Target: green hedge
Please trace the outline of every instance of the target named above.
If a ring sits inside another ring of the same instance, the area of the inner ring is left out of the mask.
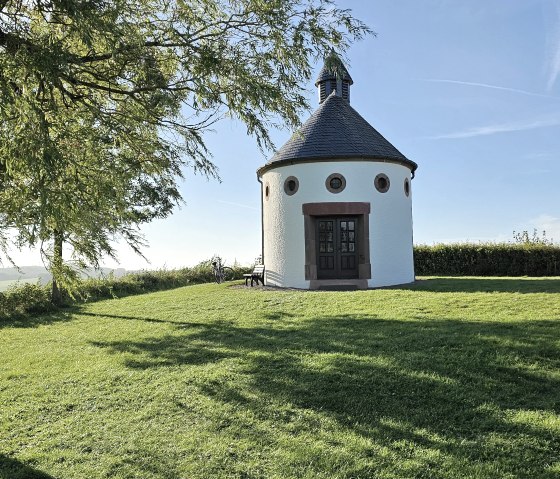
[[[0,292],[0,320],[6,319],[23,317],[30,314],[43,313],[56,309],[50,301],[50,289],[46,286],[28,283],[22,284],[17,284],[4,292]]]
[[[560,276],[560,246],[548,245],[534,245],[503,243],[490,243],[474,244],[468,243],[466,244],[439,244],[431,246],[422,245],[414,247],[414,254],[415,274],[420,275],[453,275],[476,276]]]
[[[128,274],[119,278],[112,276],[80,280],[76,285],[71,297],[67,292],[64,296],[65,306],[86,302],[145,293],[214,281],[211,263],[211,259],[193,267],[173,270],[164,270],[144,271]],[[0,320],[20,319],[30,315],[52,311],[56,309],[50,300],[50,285],[31,284],[27,283],[19,284],[17,283],[5,292],[0,292]],[[235,279],[243,279],[243,273],[250,272],[252,268],[248,267],[234,266],[233,268]]]
[[[110,277],[95,279],[89,279],[80,281],[72,295],[79,301],[93,301],[113,297],[119,297],[175,288],[195,284],[205,283],[214,281],[211,264],[204,262],[194,267],[174,270],[162,270],[144,271],[128,274],[119,278]],[[241,267],[234,267],[235,279],[240,279],[248,269]],[[73,303],[73,299],[67,296],[66,302]]]

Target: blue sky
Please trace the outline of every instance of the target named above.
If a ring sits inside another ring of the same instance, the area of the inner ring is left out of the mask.
[[[560,190],[557,184],[557,166],[560,162],[560,0],[338,0],[339,7],[352,9],[354,15],[369,24],[378,34],[352,46],[347,55],[347,66],[354,80],[351,105],[405,155],[420,165],[412,184],[415,243],[498,241],[512,240],[512,231],[546,229],[547,235],[560,242]],[[192,175],[188,169],[181,189],[187,204],[171,216],[142,228],[149,245],[144,251],[151,263],[147,263],[122,245],[118,248],[121,266],[129,269],[188,266],[218,254],[230,262],[250,263],[260,252],[260,191],[255,172],[273,153],[263,156],[240,123],[223,120],[206,138],[222,178],[222,183]],[[20,264],[40,264],[38,254],[26,251],[14,256]],[[278,148],[289,138],[290,131],[272,132]],[[312,106],[318,106],[313,83],[306,85]],[[110,266],[118,266],[112,261],[104,262]]]

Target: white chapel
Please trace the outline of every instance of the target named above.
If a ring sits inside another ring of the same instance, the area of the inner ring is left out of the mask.
[[[366,121],[350,104],[350,90],[353,80],[337,55],[332,51],[327,58],[316,82],[319,95],[319,107],[303,125],[257,173],[262,193],[262,252],[265,269],[265,284],[272,286],[311,289],[363,289],[414,282],[411,181],[418,165],[407,158]]]

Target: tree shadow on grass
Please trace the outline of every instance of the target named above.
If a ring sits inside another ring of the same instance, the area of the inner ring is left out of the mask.
[[[64,310],[54,311],[50,313],[37,315],[30,313],[31,314],[22,315],[6,318],[0,318],[0,330],[4,328],[30,328],[62,322],[66,322],[72,320],[72,311],[64,309]]]
[[[98,345],[113,351],[126,351],[140,358],[126,364],[136,368],[210,363],[235,358],[240,380],[200,382],[197,389],[205,395],[231,408],[232,416],[250,413],[260,418],[262,426],[259,435],[273,444],[281,434],[292,434],[294,450],[305,445],[297,437],[314,436],[317,445],[330,443],[329,455],[341,453],[343,448],[320,421],[333,421],[344,434],[364,439],[369,445],[353,450],[354,477],[373,477],[379,468],[391,471],[394,477],[554,477],[554,472],[545,470],[545,465],[557,462],[560,439],[547,424],[547,417],[557,418],[560,411],[560,380],[557,373],[560,368],[560,322],[556,319],[515,323],[471,322],[443,319],[432,321],[381,320],[358,315],[320,317],[310,320],[276,322],[253,328],[238,327],[231,324],[210,324],[183,334],[134,342],[109,342]],[[247,424],[246,436],[254,436],[255,424]],[[231,439],[240,439],[238,426]],[[380,454],[380,450],[389,450],[387,458]],[[227,427],[219,433],[228,435]],[[446,476],[439,471],[452,471]]]
[[[149,369],[167,366],[200,365],[217,362],[226,358],[237,356],[234,352],[224,349],[202,339],[191,341],[180,335],[165,335],[138,341],[96,341],[91,344],[117,354],[128,353],[124,362],[125,366],[134,369]],[[174,323],[181,327],[183,323]],[[202,327],[198,323],[194,326]]]
[[[0,318],[0,329],[9,327],[16,328],[31,328],[60,322],[71,321],[77,315],[98,318],[107,318],[127,320],[140,321],[154,323],[166,323],[184,327],[195,327],[200,325],[198,323],[174,321],[149,317],[136,316],[116,315],[101,313],[94,313],[85,311],[83,306],[72,306],[48,314],[34,315],[23,315],[11,318]]]
[[[100,318],[105,318],[120,319],[134,321],[139,321],[151,323],[159,323],[176,325],[182,327],[199,327],[201,323],[168,320],[149,317],[137,316],[118,315],[102,313],[94,313],[88,312],[78,308],[75,308],[75,312],[80,315],[93,317]]]
[[[560,279],[528,278],[524,277],[520,278],[488,277],[481,278],[461,277],[438,277],[440,278],[420,279],[409,285],[399,285],[388,289],[397,289],[439,292],[496,292],[519,293],[549,293],[551,294],[560,293]]]
[[[9,456],[0,453],[0,479],[54,479],[52,476],[33,468]]]

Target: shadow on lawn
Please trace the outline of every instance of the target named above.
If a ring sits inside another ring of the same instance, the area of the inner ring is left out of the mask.
[[[0,453],[0,479],[54,479],[53,477],[36,469],[32,468],[13,458]]]
[[[560,322],[554,319],[519,323],[466,322],[446,319],[419,322],[375,319],[365,316],[351,315],[300,321],[288,319],[258,328],[242,328],[229,323],[202,325],[183,334],[135,342],[109,342],[96,345],[118,352],[127,351],[140,357],[127,365],[138,368],[211,363],[234,357],[240,368],[240,380],[201,381],[198,387],[203,394],[230,407],[233,416],[248,411],[259,418],[263,429],[257,433],[274,445],[280,432],[293,435],[292,450],[306,446],[303,436],[317,438],[317,444],[330,443],[329,454],[337,454],[337,439],[318,422],[322,418],[334,421],[344,432],[369,441],[352,460],[375,458],[376,466],[362,466],[353,477],[372,477],[379,468],[391,470],[399,477],[553,477],[555,472],[546,473],[544,466],[559,460],[560,438],[544,420],[535,421],[534,416],[560,414],[560,380],[552,375],[560,366],[560,353],[557,346],[560,335]],[[246,425],[247,437],[255,436],[255,422]],[[231,439],[240,439],[238,425]],[[451,471],[446,476],[438,473],[438,469]],[[380,454],[381,449],[390,451],[389,456]],[[227,427],[219,433],[228,435]],[[527,421],[525,414],[534,415]]]
[[[193,343],[183,337],[171,336],[163,336],[142,341],[106,342],[92,342],[91,344],[98,347],[107,349],[115,353],[131,353],[132,357],[125,360],[125,366],[135,369],[147,369],[165,366],[190,365],[197,365],[217,362],[228,357],[233,357],[238,355],[232,352],[225,352],[214,347],[214,345],[206,341],[198,341]]]
[[[84,311],[80,308],[75,308],[76,314],[98,318],[105,318],[120,319],[134,321],[139,321],[151,323],[159,323],[176,325],[182,327],[199,327],[201,323],[187,322],[169,320],[138,316],[134,316],[118,315],[102,313],[93,313]]]
[[[64,310],[54,311],[50,313],[37,315],[30,313],[24,316],[20,316],[8,318],[0,318],[0,329],[7,328],[32,328],[44,325],[47,325],[55,323],[64,322],[72,320],[72,311],[65,309]]]
[[[387,288],[390,289],[399,289],[438,292],[496,292],[519,293],[560,293],[560,279],[522,278],[485,277],[481,278],[459,277],[439,277],[441,278],[420,279],[409,285],[403,285]]]
[[[10,318],[0,319],[0,330],[4,327],[25,328],[29,328],[66,321],[71,321],[75,315],[88,316],[98,318],[107,318],[140,321],[152,323],[166,323],[184,327],[199,326],[199,323],[181,322],[155,318],[148,317],[134,316],[117,315],[101,313],[92,313],[84,310],[83,306],[72,306],[59,311],[36,316],[30,315],[23,317]]]

